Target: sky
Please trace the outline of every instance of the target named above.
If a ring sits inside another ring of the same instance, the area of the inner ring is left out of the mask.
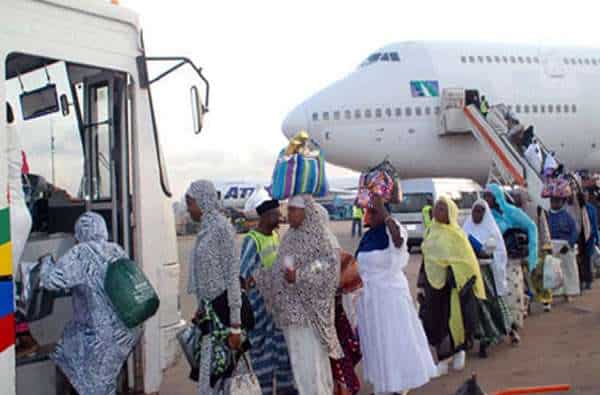
[[[202,133],[194,136],[190,100],[190,86],[196,84],[204,93],[204,87],[190,70],[181,70],[152,86],[154,101],[171,184],[175,197],[181,196],[190,180],[200,178],[216,180],[269,181],[277,154],[287,143],[281,132],[281,123],[288,112],[311,95],[354,70],[361,61],[377,49],[392,42],[418,40],[458,40],[600,47],[599,21],[600,7],[591,1],[483,1],[339,1],[335,0],[263,1],[121,0],[122,5],[140,13],[147,53],[151,56],[187,56],[202,68],[211,85],[209,108]],[[327,173],[330,178],[353,176],[353,172],[330,166]],[[151,68],[151,73],[157,74],[163,66]]]

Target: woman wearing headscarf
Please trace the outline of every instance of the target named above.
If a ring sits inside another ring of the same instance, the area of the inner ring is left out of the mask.
[[[485,200],[479,199],[474,203],[471,216],[465,222],[463,228],[471,243],[480,262],[492,262],[480,265],[486,291],[487,300],[480,302],[480,356],[486,358],[488,347],[502,341],[503,336],[510,334],[514,344],[520,341],[517,332],[512,327],[512,317],[508,306],[504,299],[507,292],[506,275],[507,253],[503,237]],[[491,243],[495,246],[491,252],[488,247],[487,243]]]
[[[105,221],[98,213],[87,212],[78,219],[75,226],[75,238],[78,244],[73,247],[54,264],[46,263],[41,268],[41,287],[54,291],[70,290],[72,294],[73,310],[73,320],[67,324],[51,358],[61,370],[78,393],[82,395],[112,395],[116,394],[118,376],[123,365],[133,349],[139,337],[140,329],[128,329],[116,314],[104,289],[104,282],[107,269],[110,264],[121,258],[125,258],[126,254],[120,246],[108,241],[108,233]]]
[[[356,395],[360,390],[361,384],[355,370],[356,365],[360,362],[362,356],[357,332],[352,326],[348,318],[343,301],[344,296],[340,287],[335,296],[335,325],[337,336],[344,354],[342,358],[334,359],[330,357],[332,373],[334,384],[334,395]],[[337,238],[329,227],[329,214],[323,206],[317,205],[321,216],[325,225],[327,236],[340,256],[341,270],[344,271],[344,263],[353,260],[353,256],[342,250]],[[351,301],[345,305],[353,307],[353,303]]]
[[[415,309],[408,282],[403,270],[408,265],[409,257],[406,243],[407,239],[406,229],[389,215],[381,197],[373,195],[369,209],[369,229],[362,238],[356,253],[363,289],[358,299],[358,324],[363,360],[364,377],[373,385],[377,394],[405,393],[409,390],[423,386],[438,374],[422,324]]]
[[[221,386],[213,378],[225,368],[222,356],[232,349],[239,349],[241,345],[241,312],[240,261],[235,255],[235,232],[229,221],[219,210],[220,205],[214,185],[210,181],[200,180],[192,183],[186,193],[186,202],[191,218],[201,224],[190,258],[189,268],[188,293],[197,295],[199,310],[195,319],[211,319],[211,333],[205,335],[202,339],[198,386],[198,395],[216,394]],[[227,290],[230,327],[225,327],[214,314],[210,314],[211,302]],[[220,355],[219,372],[215,372],[213,360]]]
[[[509,230],[518,230],[526,233],[528,238],[528,252],[527,265],[529,272],[533,272],[537,266],[538,260],[538,230],[534,221],[521,209],[507,202],[504,191],[498,184],[489,184],[484,194],[485,199],[492,211],[495,221],[505,238]],[[513,321],[517,328],[522,328],[524,323],[524,318],[527,310],[525,300],[525,288],[524,290],[525,278],[521,264],[516,262],[511,264],[510,259],[507,269],[507,279],[508,291],[506,296],[506,300],[511,310]]]
[[[434,221],[424,240],[422,247],[426,277],[424,303],[421,312],[429,342],[436,349],[439,362],[438,370],[440,374],[446,374],[451,357],[454,369],[463,370],[465,362],[465,349],[470,346],[472,333],[466,331],[465,323],[473,321],[468,312],[462,309],[461,290],[464,295],[472,283],[472,292],[469,296],[482,300],[487,298],[477,258],[464,232],[458,224],[458,208],[450,198],[443,196],[434,205]]]
[[[288,203],[288,219],[290,228],[281,240],[278,256],[271,270],[256,270],[255,280],[266,302],[268,310],[272,312],[276,323],[283,331],[287,344],[297,389],[300,395],[331,395],[334,387],[329,358],[338,359],[344,356],[340,345],[335,327],[335,295],[338,287],[340,274],[340,258],[328,233],[322,216],[317,205],[310,195],[294,196]]]

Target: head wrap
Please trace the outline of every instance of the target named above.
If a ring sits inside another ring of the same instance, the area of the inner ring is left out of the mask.
[[[75,225],[75,238],[79,243],[90,242],[104,242],[108,241],[108,232],[105,220],[102,216],[94,212],[86,212],[79,217]]]
[[[288,203],[288,207],[300,208],[302,209],[306,208],[307,204],[307,201],[311,199],[310,195],[296,195],[289,199]]]
[[[493,263],[492,268],[497,291],[500,295],[504,295],[507,291],[506,278],[507,254],[503,236],[498,227],[495,221],[490,208],[486,201],[482,199],[478,199],[473,205],[473,209],[478,206],[483,208],[485,212],[481,223],[477,224],[474,222],[472,216],[468,217],[463,227],[466,234],[477,239],[483,246],[490,238],[496,242],[496,247],[493,253]]]
[[[265,277],[256,279],[260,290],[279,327],[284,328],[293,325],[299,315],[307,317],[308,323],[316,330],[323,345],[327,347],[330,357],[337,358],[343,356],[334,324],[334,307],[335,295],[339,284],[340,268],[340,259],[335,246],[327,230],[323,211],[313,199],[307,196],[290,199],[295,203],[302,202],[305,206],[305,217],[303,222],[297,229],[289,229],[282,239],[277,258],[272,270],[263,273]],[[293,257],[296,270],[302,281],[290,286],[282,276],[285,266],[284,259],[289,256]],[[312,267],[318,261],[323,269],[314,273]]]
[[[477,258],[464,232],[458,224],[458,209],[455,203],[448,197],[442,195],[436,204],[443,202],[448,208],[449,225],[439,222],[434,218],[432,225],[422,245],[422,250],[425,263],[425,270],[429,284],[436,289],[441,289],[446,285],[448,269],[451,268],[457,287],[451,291],[457,293],[475,275],[474,294],[480,299],[486,299],[485,290]],[[451,296],[450,329],[455,345],[462,345],[465,340],[464,329],[458,296]]]
[[[234,248],[235,232],[229,220],[219,211],[220,203],[213,183],[205,180],[200,180],[192,183],[185,194],[195,200],[203,212],[200,224],[200,228],[196,240],[196,244],[190,256],[188,283],[188,293],[198,293],[201,285],[201,277],[206,275],[207,268],[214,267],[229,267],[235,254]]]

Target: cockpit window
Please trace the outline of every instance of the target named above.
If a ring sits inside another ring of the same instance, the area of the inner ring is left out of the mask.
[[[386,52],[382,53],[378,52],[369,56],[366,60],[361,63],[360,67],[364,67],[372,64],[378,62],[399,62],[400,58],[398,52]]]

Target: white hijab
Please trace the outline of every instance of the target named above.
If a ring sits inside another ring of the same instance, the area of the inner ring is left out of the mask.
[[[507,259],[507,252],[502,234],[495,221],[491,211],[486,201],[481,198],[474,203],[473,208],[480,206],[485,209],[483,220],[478,224],[474,223],[472,216],[469,216],[463,227],[466,234],[471,236],[478,240],[481,244],[485,244],[490,239],[494,239],[496,243],[496,247],[493,256],[493,262],[492,267],[497,293],[501,296],[506,295],[507,291],[506,273]]]

